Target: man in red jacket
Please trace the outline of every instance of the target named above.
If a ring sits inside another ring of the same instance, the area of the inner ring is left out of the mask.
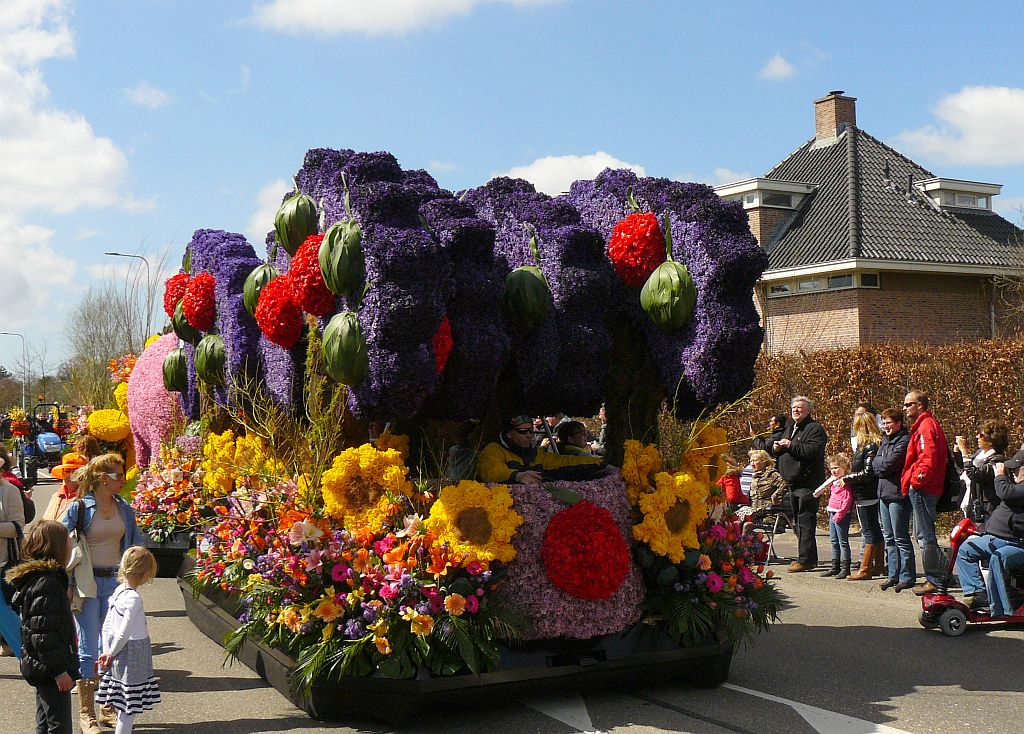
[[[928,409],[929,403],[927,395],[915,390],[906,395],[903,406],[910,428],[910,439],[904,466],[901,476],[901,488],[904,495],[909,497],[912,507],[915,533],[922,552],[922,560],[926,581],[914,588],[914,593],[920,596],[940,589],[940,555],[935,530],[936,507],[944,488],[948,451],[948,446],[944,432]]]

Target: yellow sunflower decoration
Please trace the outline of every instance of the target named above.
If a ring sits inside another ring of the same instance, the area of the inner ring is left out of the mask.
[[[407,477],[409,469],[404,465],[400,452],[394,449],[380,450],[369,444],[364,444],[358,447],[346,449],[335,458],[331,469],[324,472],[321,481],[321,488],[326,514],[343,523],[344,527],[352,531],[365,527],[377,529],[401,509],[396,500],[403,496],[409,497],[414,489]]]
[[[633,528],[633,537],[646,543],[654,553],[668,557],[674,564],[682,561],[686,550],[700,548],[696,529],[708,514],[706,500],[708,493],[707,485],[699,481],[691,474],[684,472],[673,474],[662,472],[655,476],[656,492],[640,495],[639,504],[644,520]]]
[[[715,470],[716,478],[719,470],[719,456],[728,449],[728,440],[726,430],[713,425],[699,423],[694,425],[693,432],[686,451],[681,460],[681,470],[689,473],[701,482],[711,483],[711,469]]]
[[[622,468],[622,474],[626,485],[628,498],[631,505],[635,505],[641,493],[649,491],[653,484],[653,477],[663,469],[661,456],[657,446],[649,444],[645,445],[635,440],[627,440],[624,444],[624,456]]]
[[[523,517],[512,509],[513,499],[506,485],[488,486],[475,481],[463,480],[457,484],[442,488],[426,522],[427,529],[442,543],[447,542],[455,555],[468,555],[479,561],[497,560],[506,563],[515,558],[516,552],[511,541],[517,529],[523,522]]]
[[[110,443],[118,443],[124,440],[129,436],[131,428],[127,415],[119,409],[102,409],[91,412],[88,417],[89,434],[102,441]]]

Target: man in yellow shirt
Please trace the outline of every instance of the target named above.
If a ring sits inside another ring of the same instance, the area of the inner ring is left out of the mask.
[[[486,483],[503,483],[536,484],[546,480],[583,480],[593,478],[601,473],[604,461],[600,457],[560,455],[539,450],[532,446],[533,432],[533,422],[531,416],[521,415],[507,420],[497,440],[484,447],[478,458],[477,472],[479,480]]]

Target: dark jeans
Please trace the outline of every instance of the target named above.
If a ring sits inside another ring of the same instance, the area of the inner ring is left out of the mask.
[[[819,506],[819,499],[812,496],[813,488],[803,488],[797,487],[792,489],[790,496],[795,520],[794,527],[798,540],[798,560],[801,564],[815,566],[818,561],[818,555],[815,535],[817,527],[817,517]]]
[[[36,734],[73,734],[71,692],[60,692],[55,683],[36,686]]]
[[[881,546],[883,539],[883,535],[880,523],[879,510],[880,503],[863,506],[857,506],[857,515],[861,530],[862,541],[864,545],[877,545]]]

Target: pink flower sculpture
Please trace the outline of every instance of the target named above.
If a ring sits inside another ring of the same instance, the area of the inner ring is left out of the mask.
[[[173,332],[160,337],[144,350],[128,380],[128,415],[135,447],[137,465],[144,468],[159,456],[160,443],[169,439],[174,422],[181,419],[181,409],[178,394],[166,391],[163,381],[163,363],[170,351],[178,346],[178,338]]]

